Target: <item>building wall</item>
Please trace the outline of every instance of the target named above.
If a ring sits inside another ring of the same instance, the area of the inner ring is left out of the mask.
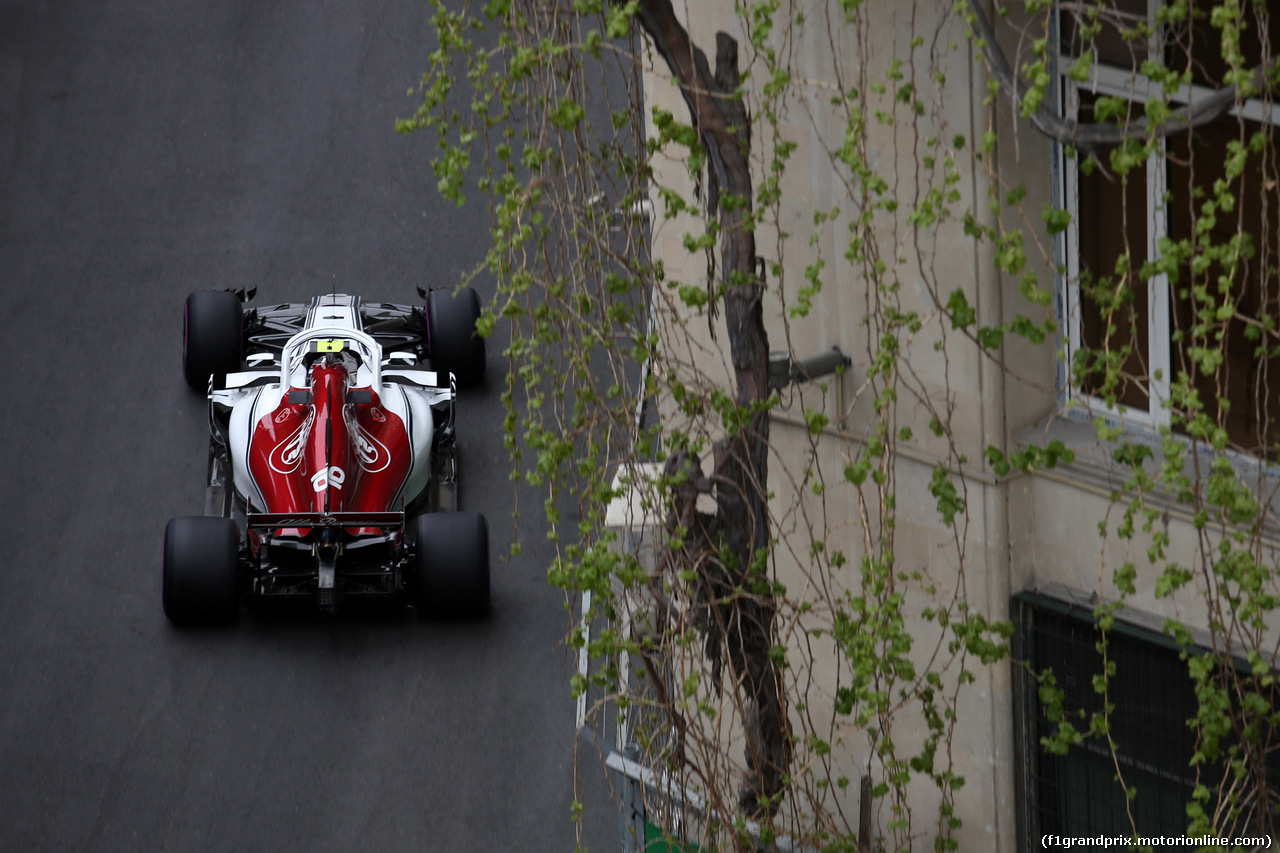
[[[961,288],[984,326],[998,325],[1021,313],[1042,321],[1046,313],[1021,295],[1019,278],[997,272],[990,243],[973,241],[955,219],[917,234],[907,216],[925,188],[919,178],[926,134],[949,140],[963,133],[956,211],[974,209],[987,227],[998,224],[987,203],[992,185],[1000,198],[1016,186],[1026,187],[1027,252],[1041,287],[1053,291],[1054,251],[1034,216],[1053,200],[1052,145],[1005,106],[986,107],[987,75],[958,18],[947,5],[868,0],[859,27],[845,27],[832,3],[805,0],[805,26],[775,29],[770,46],[790,57],[796,95],[783,106],[777,133],[798,146],[787,163],[780,209],[756,235],[759,255],[783,265],[783,276],[769,276],[765,315],[771,346],[801,359],[836,345],[854,361],[844,377],[793,387],[773,420],[770,483],[776,517],[787,536],[774,569],[793,594],[816,577],[809,558],[812,529],[826,530],[826,552],[839,548],[849,559],[842,569],[822,574],[834,590],[859,590],[858,561],[871,534],[860,521],[879,512],[841,476],[846,463],[862,451],[874,415],[865,375],[879,341],[864,321],[874,297],[860,268],[842,256],[855,212],[843,203],[839,215],[817,226],[812,213],[839,204],[850,176],[829,154],[845,137],[845,115],[830,104],[833,80],[862,89],[881,77],[893,57],[924,67],[931,53],[948,78],[942,98],[918,70],[930,112],[918,124],[873,125],[868,160],[891,179],[900,208],[875,218],[881,254],[898,272],[902,307],[927,318],[923,329],[903,348],[916,396],[903,393],[898,426],[910,426],[914,438],[900,443],[895,465],[897,500],[896,559],[903,572],[921,572],[924,580],[908,584],[908,613],[917,614],[940,598],[922,591],[930,581],[941,591],[957,585],[963,548],[965,598],[992,619],[1008,619],[1010,597],[1021,590],[1055,588],[1116,598],[1110,571],[1130,558],[1139,566],[1138,594],[1129,601],[1153,623],[1167,616],[1204,624],[1189,598],[1155,598],[1155,573],[1143,556],[1148,543],[1099,538],[1098,523],[1109,512],[1108,486],[1070,467],[1047,474],[998,477],[983,461],[987,446],[1011,451],[1043,435],[1058,406],[1055,347],[1010,338],[997,352],[985,353],[955,332],[937,309],[953,288]],[[955,769],[968,783],[956,794],[960,849],[1016,850],[1013,709],[1009,663],[986,667],[970,662],[977,681],[963,692],[953,754]],[[686,361],[681,378],[730,385],[729,341],[723,320],[658,302],[667,343]],[[813,679],[809,696],[832,696],[842,677],[834,646],[806,638],[805,627],[821,624],[824,613],[786,614],[792,679]],[[706,260],[683,249],[684,235],[701,230],[694,217],[665,218],[655,194],[654,251],[673,281],[701,285],[707,278]],[[695,44],[712,47],[717,29],[749,43],[731,1],[717,1],[677,5]],[[869,762],[866,739],[841,730],[847,721],[812,703],[805,713],[841,742],[838,770],[854,780]],[[947,467],[967,500],[958,535],[944,526],[928,486],[936,465]],[[648,103],[689,120],[666,68],[650,68],[644,81]],[[809,265],[824,258],[823,285],[808,316],[785,320]],[[939,796],[930,784],[912,791],[922,850],[931,849]],[[694,198],[694,181],[670,148],[655,157],[656,181]],[[920,398],[949,405],[954,446],[932,434]],[[910,623],[922,661],[945,643],[934,624],[915,617]],[[906,753],[925,735],[921,722],[904,713],[894,735]],[[772,148],[758,121],[751,151],[760,179]],[[1194,530],[1175,517],[1168,525],[1176,549],[1194,549]],[[979,161],[969,154],[988,129],[998,134],[994,155]],[[805,410],[825,410],[831,423],[815,435],[803,424]],[[857,814],[857,785],[831,794],[848,814]],[[820,500],[800,475],[807,466],[822,474],[827,488]],[[755,115],[765,68],[756,63],[749,88]],[[661,405],[666,425],[683,423],[668,398]],[[883,802],[875,816],[878,828],[891,819]],[[912,48],[913,33],[924,33],[925,44]],[[1011,36],[1005,49],[1014,57],[1019,46]],[[779,230],[790,234],[779,257]],[[892,93],[879,102],[893,110]]]

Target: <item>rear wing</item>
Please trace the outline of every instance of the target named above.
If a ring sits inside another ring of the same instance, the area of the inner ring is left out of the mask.
[[[405,524],[405,513],[401,511],[387,511],[383,512],[352,512],[246,513],[247,527],[251,529],[307,528],[403,528]]]

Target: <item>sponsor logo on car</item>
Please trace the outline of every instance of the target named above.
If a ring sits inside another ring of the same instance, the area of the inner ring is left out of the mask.
[[[387,468],[390,462],[391,455],[387,447],[369,432],[348,412],[345,416],[349,434],[360,465],[363,470],[370,473],[377,473]],[[385,421],[385,416],[381,419]]]
[[[315,417],[314,408],[308,412],[307,417],[297,429],[273,448],[268,458],[269,465],[272,470],[281,474],[289,474],[296,470],[301,461],[308,436]]]
[[[331,486],[336,489],[341,489],[345,480],[345,472],[340,468],[336,466],[333,466],[319,471],[311,477],[311,482],[315,491],[320,492]]]

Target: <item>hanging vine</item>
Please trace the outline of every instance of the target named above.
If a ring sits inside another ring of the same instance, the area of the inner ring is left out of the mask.
[[[1152,19],[1106,2],[733,2],[713,34],[693,6],[663,0],[433,3],[438,44],[416,95],[423,103],[399,129],[434,133],[440,148],[432,164],[443,200],[461,205],[473,194],[490,210],[493,246],[471,275],[497,279],[481,330],[509,325],[506,439],[516,477],[545,492],[544,516],[559,553],[547,576],[572,601],[589,592],[591,607],[567,634],[593,663],[571,686],[595,718],[620,713],[641,761],[688,791],[686,836],[717,849],[754,849],[787,838],[792,850],[955,849],[968,837],[964,741],[982,722],[971,709],[1012,668],[1033,680],[1041,713],[1055,728],[1037,746],[1051,754],[1098,748],[1110,755],[1125,803],[1135,798],[1112,726],[1115,668],[1106,639],[1135,599],[1172,599],[1189,614],[1164,626],[1183,651],[1198,703],[1187,828],[1194,836],[1272,832],[1276,800],[1266,769],[1274,751],[1277,586],[1270,470],[1280,413],[1267,369],[1280,355],[1276,149],[1270,116],[1279,79],[1265,2],[1167,2]],[[1010,570],[990,537],[988,499],[1006,501],[1014,478],[1075,466],[1082,453],[1107,456],[1111,480],[1099,515],[1096,707],[1069,707],[1058,674],[1011,658],[1008,606],[988,574]],[[1152,252],[1123,235],[1104,265],[1067,264],[1062,248],[1082,224],[1061,195],[1036,211],[1026,200],[1048,196],[1049,168],[1022,163],[1023,134],[1052,140],[1084,190],[1094,169],[1131,218],[1128,188],[1155,163],[1169,163],[1167,205],[1186,205]],[[974,425],[980,374],[1069,418],[1072,407],[1096,416],[1090,445],[1012,441],[1012,428]],[[815,382],[770,381],[770,350],[808,356],[823,311],[853,316],[854,371]],[[1086,85],[1119,44],[1141,93],[1092,96],[1067,115],[1061,86]],[[1139,343],[1147,296],[1167,286],[1173,308],[1169,369],[1156,369]],[[648,552],[631,548],[605,520],[610,502],[630,502],[647,520]],[[1235,129],[1220,168],[1197,163],[1194,145],[1224,124]],[[1138,429],[1115,413],[1138,397],[1154,403]],[[1264,198],[1260,222],[1241,213],[1250,194]],[[1060,362],[1062,380],[1023,367]],[[793,158],[803,148],[809,183],[797,180]],[[1061,65],[1063,31],[1074,39],[1069,69]]]

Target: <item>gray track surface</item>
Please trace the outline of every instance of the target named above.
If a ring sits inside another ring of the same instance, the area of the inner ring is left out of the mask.
[[[164,621],[160,599],[161,538],[168,517],[201,512],[207,435],[204,402],[181,382],[181,305],[189,290],[258,285],[260,302],[303,301],[330,288],[412,303],[414,284],[450,284],[484,254],[485,222],[478,209],[457,210],[440,202],[428,164],[432,139],[396,136],[392,125],[417,103],[407,96],[435,46],[425,2],[199,2],[0,1],[0,531],[0,850],[459,851],[572,850],[573,736],[563,597],[544,583],[549,548],[526,508],[523,556],[494,564],[494,613],[480,624],[432,624],[398,611],[352,610],[332,617],[257,612],[227,630],[177,631]],[[462,398],[463,507],[488,515],[496,555],[511,542],[514,499],[501,438],[501,341],[490,343],[490,384]],[[603,773],[588,779],[588,845],[598,852],[616,844],[615,816],[605,808]],[[541,496],[526,493],[522,505],[540,510]]]

